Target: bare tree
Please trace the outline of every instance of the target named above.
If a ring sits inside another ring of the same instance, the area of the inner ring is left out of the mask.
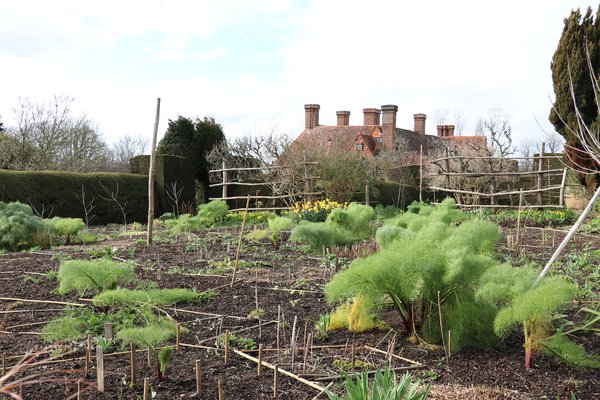
[[[545,143],[547,152],[555,154],[562,152],[565,144],[565,140],[562,136],[555,132],[551,132],[546,134]]]
[[[129,162],[131,158],[145,153],[149,146],[148,139],[138,135],[136,136],[126,134],[118,139],[112,146],[110,151],[111,153],[111,162],[112,166],[111,169],[120,172],[129,172]]]
[[[477,124],[477,133],[485,136],[489,139],[488,150],[490,154],[500,157],[505,157],[514,154],[516,150],[512,141],[512,128],[508,116],[500,109],[490,109],[486,117],[480,118]]]
[[[463,113],[459,110],[454,110],[453,112],[453,116],[455,128],[455,131],[456,135],[460,136],[464,133],[464,129],[466,124],[466,118]]]
[[[439,109],[435,109],[432,114],[432,118],[436,126],[437,125],[438,125],[446,123],[450,111],[448,109],[440,108]]]
[[[529,171],[533,169],[533,164],[534,154],[539,151],[539,141],[531,139],[527,140],[521,142],[519,146],[518,152],[521,157],[526,158],[520,162],[520,169],[523,171]]]

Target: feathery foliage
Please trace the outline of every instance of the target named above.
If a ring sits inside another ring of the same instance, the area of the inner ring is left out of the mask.
[[[166,346],[162,348],[161,349],[158,354],[158,360],[160,371],[162,378],[166,374],[166,370],[169,363],[174,352],[174,348],[171,346]]]
[[[15,251],[30,247],[36,245],[35,240],[35,234],[43,229],[43,224],[42,219],[34,215],[30,206],[17,202],[4,203],[0,201],[0,248]]]
[[[437,298],[439,292],[444,318],[444,330],[448,327],[453,330],[452,346],[455,351],[467,346],[478,347],[488,347],[498,341],[491,327],[495,312],[493,305],[487,305],[475,298],[475,290],[478,286],[478,281],[484,272],[496,264],[490,256],[499,238],[498,228],[490,222],[471,220],[458,224],[467,218],[456,206],[454,200],[448,199],[435,208],[421,204],[414,205],[410,211],[393,219],[378,235],[381,247],[379,251],[367,257],[354,260],[348,269],[337,273],[326,287],[327,301],[333,303],[360,295],[378,301],[388,298],[399,312],[408,335],[415,335],[420,328],[428,338],[440,339]]]
[[[175,322],[165,319],[152,322],[146,326],[130,328],[121,330],[116,333],[116,337],[126,343],[133,343],[142,348],[148,348],[155,350],[159,345],[176,336],[176,326]]]
[[[131,264],[118,262],[108,259],[99,259],[95,260],[70,260],[66,261],[60,266],[58,274],[59,285],[58,292],[64,294],[74,291],[81,294],[87,290],[98,292],[108,289],[113,289],[118,285],[124,285],[132,281],[135,277],[134,269]]]
[[[145,305],[161,306],[164,305],[171,305],[182,302],[193,302],[206,292],[197,293],[192,290],[180,288],[166,289],[134,290],[123,288],[113,290],[109,290],[97,295],[93,299],[94,306],[112,306],[117,304],[134,306]]]
[[[363,296],[359,295],[341,304],[330,314],[327,330],[347,329],[352,332],[363,332],[385,328],[385,324],[374,315],[372,311],[374,307],[373,300]]]
[[[336,245],[348,245],[370,237],[374,234],[374,229],[371,222],[375,215],[373,208],[365,205],[352,203],[346,209],[340,208],[333,209],[327,218],[325,222],[313,222],[303,221],[296,227],[292,231],[290,240],[303,243],[313,250],[319,250],[324,246],[330,247]]]
[[[382,371],[378,369],[372,383],[370,384],[367,371],[364,371],[356,377],[356,381],[350,377],[346,377],[344,384],[346,393],[341,396],[328,392],[327,393],[330,400],[362,400],[366,399],[375,400],[423,400],[427,399],[430,389],[430,385],[420,392],[419,388],[420,382],[413,382],[413,378],[409,373],[405,373],[398,382],[394,370],[386,369]]]
[[[86,227],[85,222],[80,218],[67,218],[55,217],[49,220],[45,220],[45,222],[49,227],[51,232],[59,236],[64,237],[66,244],[70,244],[74,236],[77,236],[80,230]]]
[[[223,221],[229,210],[229,208],[226,202],[221,200],[214,200],[208,203],[199,205],[198,208],[198,213],[197,217],[204,225],[209,226],[213,225],[219,222]]]

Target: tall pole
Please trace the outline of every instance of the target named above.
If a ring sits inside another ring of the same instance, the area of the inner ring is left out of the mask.
[[[148,245],[152,243],[153,233],[154,206],[154,183],[156,172],[156,145],[160,111],[160,103],[161,99],[157,98],[155,122],[152,141],[149,172],[148,189],[148,213],[147,236],[147,243]]]

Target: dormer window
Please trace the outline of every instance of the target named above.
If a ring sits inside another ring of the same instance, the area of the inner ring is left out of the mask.
[[[355,150],[358,151],[363,151],[363,143],[356,143],[355,146]]]
[[[376,143],[382,143],[382,138],[380,137],[375,137],[374,140]]]

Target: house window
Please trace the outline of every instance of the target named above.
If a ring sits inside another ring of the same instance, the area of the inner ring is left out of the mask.
[[[363,151],[363,143],[356,143],[355,146],[355,150],[359,151]]]
[[[375,137],[374,140],[376,143],[382,143],[382,138],[380,137]]]

